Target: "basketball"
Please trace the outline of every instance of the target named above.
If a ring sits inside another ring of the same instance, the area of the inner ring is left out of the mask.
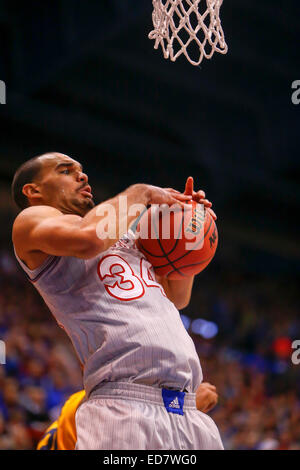
[[[160,211],[157,217],[152,216],[159,211],[157,207],[151,207],[142,217],[138,226],[139,237],[136,244],[153,266],[155,271],[158,275],[165,276],[169,279],[178,280],[195,275],[204,270],[214,257],[218,243],[218,233],[215,221],[208,210],[201,204],[191,201],[191,210],[185,211],[180,206],[176,212],[171,212],[166,208]]]

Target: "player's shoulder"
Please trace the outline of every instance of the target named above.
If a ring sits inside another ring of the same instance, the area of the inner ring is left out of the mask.
[[[32,206],[25,209],[20,212],[17,216],[13,224],[13,235],[23,231],[27,230],[40,220],[49,217],[54,217],[63,214],[59,210],[53,207],[45,205],[41,205],[37,206]]]
[[[81,390],[71,395],[67,401],[65,403],[62,410],[62,413],[66,412],[67,413],[72,412],[74,409],[75,411],[81,402],[82,402],[85,397],[85,391],[83,390]]]
[[[38,218],[43,218],[63,214],[59,210],[51,206],[45,205],[41,205],[37,206],[31,206],[21,211],[17,216],[14,222],[14,225],[18,225],[22,223],[22,222],[26,222]]]
[[[61,213],[60,211],[52,207],[48,206],[44,206],[36,206],[28,207],[18,214],[13,224],[12,231],[12,241],[14,246],[19,252],[19,257],[22,252],[22,247],[27,246],[30,235],[36,226],[43,220],[50,217],[54,217],[60,215]]]
[[[81,403],[85,398],[85,392],[84,390],[80,390],[80,391],[73,394],[67,399],[63,406],[59,417],[58,420],[60,427],[66,423],[71,421],[75,419],[75,414],[77,410],[77,409]]]

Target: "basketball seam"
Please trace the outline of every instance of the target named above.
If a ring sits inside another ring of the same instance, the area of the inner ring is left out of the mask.
[[[162,265],[153,267],[156,269],[160,269],[169,266],[174,269],[167,274],[168,277],[172,273],[177,272],[180,276],[187,277],[173,264],[175,263],[191,253],[194,250],[190,250],[174,260],[173,261],[169,259],[169,255],[173,252],[177,245],[178,239],[176,241],[174,246],[170,252],[166,253],[163,247],[159,238],[156,238],[162,252],[162,255],[154,255],[142,246],[144,245],[139,241],[141,246],[144,251],[153,257],[158,258],[165,258],[169,263]],[[193,263],[183,267],[185,268],[200,265],[210,261],[213,257],[215,253],[213,253],[209,258],[203,261],[197,263]],[[212,216],[208,213],[210,216],[210,222],[209,226],[204,234],[202,239],[197,243],[199,243],[205,239],[211,228],[213,220]],[[181,225],[183,222],[183,215],[182,217]]]
[[[139,242],[144,251],[153,257],[160,258],[166,257],[166,256],[171,254],[175,249],[178,243],[179,238],[176,238],[176,239],[175,243],[173,247],[167,254],[166,254],[163,249],[163,254],[159,255],[153,254],[146,249],[140,241],[140,239],[139,238]],[[182,229],[184,218],[183,214],[182,217],[181,224],[179,230],[181,231]],[[155,239],[158,241],[159,239],[159,237]],[[157,236],[157,233],[156,234]]]
[[[165,257],[168,261],[167,266],[169,265],[175,269],[173,270],[179,273],[177,274],[179,274],[184,277],[184,276],[180,271],[173,263],[169,258],[168,256],[176,247],[179,239],[177,237],[177,239],[172,250],[167,254],[164,249],[159,238],[156,239],[159,245],[164,256],[158,256],[161,257]],[[181,226],[180,229],[182,228],[184,219],[184,215],[182,214]],[[152,254],[146,250],[145,251],[152,256]]]
[[[199,265],[204,264],[204,263],[209,261],[213,258],[214,254],[212,255],[207,259],[201,262],[195,263],[190,264],[183,267],[184,268],[188,268],[190,267]],[[170,271],[168,274],[168,276],[172,273],[175,271]],[[184,274],[182,275],[186,277],[186,275]]]
[[[146,247],[145,249],[139,238],[139,243],[143,250],[154,258],[163,258],[166,256],[164,251],[162,250],[163,252],[164,253],[159,255],[151,253],[151,252],[146,249]],[[213,220],[211,216],[210,223],[210,224],[206,232],[205,231],[203,238],[197,243],[201,243],[205,238],[211,227],[212,221]],[[177,239],[175,244],[171,251],[168,252],[168,255],[172,253],[176,247],[178,242],[178,239]],[[183,257],[190,253],[190,251],[180,257],[172,261],[174,261],[175,262],[179,260]],[[158,241],[159,239],[157,238],[156,240]]]
[[[172,261],[175,262],[176,262],[180,260],[191,253],[191,251],[193,251],[194,250],[189,250],[189,251],[185,253],[179,257]],[[204,235],[203,239],[205,239],[206,236],[210,230],[210,229],[212,222],[212,218],[210,224],[210,225],[207,231]],[[162,268],[167,266],[170,263],[166,263],[168,264],[157,266],[155,266],[156,270],[158,268]]]
[[[173,263],[169,258],[167,253],[165,253],[163,246],[162,247],[160,239],[157,239],[157,240],[162,251],[165,254],[165,258],[170,262],[166,265],[169,265],[173,267],[175,269],[173,270],[177,272],[182,276],[184,276],[180,271]]]

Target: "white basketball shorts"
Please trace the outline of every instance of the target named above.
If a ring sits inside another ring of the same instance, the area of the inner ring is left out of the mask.
[[[77,439],[76,450],[198,450],[210,449],[221,450],[223,447],[219,432],[213,420],[207,415],[197,410],[195,394],[184,393],[183,403],[179,403],[182,397],[177,398],[178,392],[167,391],[167,396],[163,397],[163,389],[137,384],[117,382],[119,383],[105,383],[96,390],[92,392],[89,398],[79,406],[76,415],[76,421]]]

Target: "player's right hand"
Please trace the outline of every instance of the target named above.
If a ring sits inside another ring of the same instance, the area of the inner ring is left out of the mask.
[[[193,198],[193,200],[197,202],[198,203],[203,204],[206,209],[211,215],[214,220],[217,220],[217,217],[215,213],[212,209],[212,204],[209,200],[205,199],[205,194],[204,190],[194,191],[194,182],[193,177],[188,177],[186,181],[185,189],[184,194],[192,194]]]
[[[148,186],[150,193],[150,199],[149,204],[165,204],[171,206],[174,204],[178,204],[183,207],[188,201],[192,200],[192,196],[183,194],[176,190],[172,188],[162,188],[155,186]]]

